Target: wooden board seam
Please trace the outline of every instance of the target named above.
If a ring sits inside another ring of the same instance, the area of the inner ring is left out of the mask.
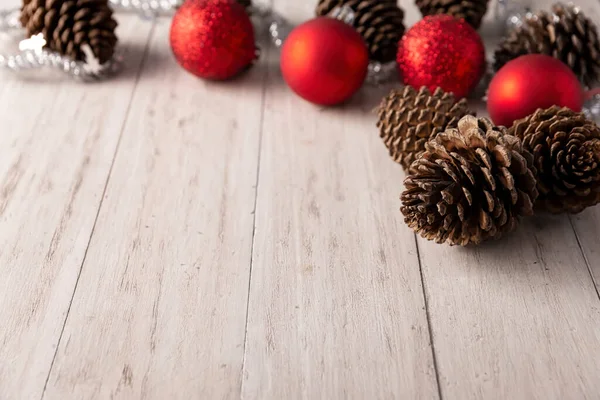
[[[127,123],[133,100],[135,94],[146,62],[151,38],[155,29],[156,21],[153,21],[147,37],[141,61],[135,78],[135,82],[132,90],[131,90],[126,112],[123,119],[119,135],[108,173],[104,185],[101,198],[97,208],[94,220],[80,266],[75,285],[72,292],[71,297],[63,323],[63,326],[57,342],[52,360],[43,387],[41,399],[44,399],[48,383],[53,369],[63,336],[64,332],[70,313],[74,297],[76,292],[83,268],[87,259],[88,251],[93,237],[94,237],[96,226],[105,197],[109,182],[112,175],[113,169],[119,150],[126,124]]]
[[[438,364],[433,335],[431,319],[429,307],[429,301],[426,290],[425,285],[423,270],[420,252],[419,243],[418,237],[416,233],[414,235],[417,257],[419,265],[419,272],[421,280],[421,286],[424,304],[429,338],[430,342],[430,346],[432,354],[433,366],[435,374],[438,396],[439,400],[443,399],[441,390],[440,377],[438,368]]]
[[[258,200],[260,174],[262,147],[264,125],[266,106],[267,87],[269,76],[269,67],[267,64],[262,81],[261,106],[261,115],[259,125],[257,163],[255,185],[255,195],[253,207],[253,221],[250,253],[248,287],[247,291],[246,310],[243,344],[243,354],[240,378],[240,400],[242,397],[244,381],[244,372],[246,367],[247,345],[247,335],[248,331],[250,295],[251,291],[253,264],[255,246],[256,226],[256,212]],[[264,52],[264,62],[268,62],[273,45],[268,43]],[[274,1],[270,0],[267,6],[272,9]]]

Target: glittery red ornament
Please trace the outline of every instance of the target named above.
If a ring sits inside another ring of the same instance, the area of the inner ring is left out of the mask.
[[[186,70],[202,78],[220,80],[231,78],[249,66],[256,57],[255,37],[252,23],[243,6],[234,0],[187,0],[177,11],[173,18],[170,33],[170,41],[172,50],[178,63]]]
[[[577,77],[567,65],[552,57],[539,54],[531,54],[522,56],[509,62],[503,66],[493,78],[488,89],[487,104],[488,111],[495,124],[510,127],[515,120],[525,117],[533,113],[539,108],[545,109],[554,105],[567,107],[577,112],[581,111],[583,99],[583,92]]]
[[[475,30],[466,22],[447,15],[435,15],[426,17],[416,24],[404,35],[399,44],[397,59],[401,75],[405,84],[418,88],[422,86],[428,87],[430,91],[434,91],[437,86],[448,92],[453,92],[457,98],[465,97],[473,90],[481,78],[485,70],[485,50],[481,38]]]
[[[362,85],[367,75],[369,60],[369,54],[366,46],[361,36],[350,26],[336,19],[321,17],[309,21],[295,28],[285,40],[281,56],[281,68],[284,79],[294,92],[310,102],[322,105],[332,105],[340,103],[351,97]]]

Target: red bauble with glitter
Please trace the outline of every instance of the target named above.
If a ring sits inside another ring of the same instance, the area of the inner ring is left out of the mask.
[[[243,6],[234,0],[186,0],[173,17],[170,33],[170,44],[176,59],[182,67],[193,74],[206,79],[223,80],[233,77],[249,66],[256,58],[255,36],[253,26],[250,19]]]
[[[426,17],[416,24],[404,35],[399,44],[397,60],[403,82],[416,88],[426,85],[432,92],[437,86],[448,92],[453,92],[456,97],[461,98],[467,96],[475,87],[481,78],[485,70],[485,50],[481,38],[475,30],[466,22],[447,15],[435,15]]]
[[[321,17],[309,21],[295,28],[285,40],[281,56],[281,68],[284,79],[293,91],[306,100],[319,105],[332,105],[340,103],[351,97],[362,85],[367,75],[369,60],[368,50],[361,36],[350,26],[336,19]]]
[[[526,117],[534,112],[539,108],[548,108],[554,105],[567,107],[577,112],[582,111],[583,91],[577,78],[568,66],[553,57],[537,54],[523,55],[507,63],[499,70],[490,83],[488,91],[488,111],[495,124],[510,127],[515,120]]]

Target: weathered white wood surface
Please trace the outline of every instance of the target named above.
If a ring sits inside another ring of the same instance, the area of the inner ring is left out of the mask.
[[[529,220],[515,235],[500,242],[469,250],[449,248],[419,240],[419,246],[442,396],[451,399],[508,399],[534,399],[596,398],[600,392],[600,360],[597,356],[600,345],[600,308],[597,294],[567,217],[550,217]]]
[[[135,83],[142,52],[150,27],[136,18],[125,18],[119,30],[123,43],[129,45],[126,59],[129,68],[121,79],[97,85],[82,85],[60,78],[54,81],[36,81],[31,75],[23,81],[8,73],[1,74],[0,97],[2,106],[0,112],[0,237],[0,400],[39,399],[51,366],[95,220]]]
[[[91,242],[46,392],[48,399],[95,398],[214,399],[239,397],[244,346],[245,324],[262,101],[264,70],[258,67],[238,80],[226,84],[206,83],[185,72],[174,63],[168,45],[169,20],[158,21],[150,42],[150,48],[134,98],[97,224],[96,232]]]
[[[475,249],[448,248],[417,239],[403,224],[398,208],[403,176],[378,139],[372,109],[388,88],[366,88],[345,106],[321,110],[297,98],[283,85],[274,51],[247,74],[229,83],[205,83],[182,71],[173,60],[168,45],[168,18],[154,23],[120,15],[122,41],[129,45],[128,72],[117,80],[90,86],[63,81],[20,80],[9,74],[1,74],[0,159],[0,400],[27,399],[321,399],[488,399],[600,399],[600,301],[592,276],[600,283],[600,209],[589,210],[580,215],[530,219],[513,237]],[[275,8],[297,23],[311,17],[313,1],[274,0]],[[408,26],[419,18],[409,1],[402,1]],[[585,12],[600,10],[597,2],[580,2]]]
[[[389,160],[374,127],[373,110],[385,92],[368,88],[351,103],[339,108],[318,109],[286,90],[277,66],[270,68],[266,99],[261,156],[244,374],[243,397],[250,399],[384,398],[433,399],[438,395],[414,235],[401,224],[398,214],[398,195],[402,180],[402,171]],[[295,21],[306,19],[314,10],[313,2],[293,2],[277,0],[274,7]]]

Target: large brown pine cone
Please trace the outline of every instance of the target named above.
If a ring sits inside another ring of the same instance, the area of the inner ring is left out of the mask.
[[[569,109],[555,106],[548,109],[536,111],[533,115],[515,122],[509,132],[522,139],[524,148],[533,153],[537,174],[539,196],[536,206],[553,213],[569,212],[578,213],[590,206],[600,203],[600,128],[594,123],[586,119],[583,114],[574,112]]]
[[[464,116],[470,113],[465,98],[457,102],[452,94],[444,92],[441,88],[437,88],[432,95],[426,87],[421,88],[417,91],[409,85],[400,90],[393,89],[382,101],[378,111],[379,120],[377,124],[380,131],[380,136],[383,140],[393,160],[407,169],[412,163],[425,149],[426,142],[447,128],[456,127],[459,120]]]
[[[101,64],[107,61],[113,56],[117,40],[115,32],[117,23],[113,17],[113,13],[107,0],[24,0],[21,13],[21,24],[26,28],[28,36],[42,33],[47,43],[47,48],[77,60],[85,61],[86,57],[82,49],[83,45],[88,45]]]
[[[423,17],[431,15],[446,14],[459,18],[462,18],[477,30],[480,26],[483,18],[487,11],[488,4],[489,0],[416,0],[416,4],[422,13]]]
[[[396,59],[398,43],[404,32],[405,28],[403,24],[404,12],[397,4],[396,0],[319,0],[316,10],[317,16],[324,16],[329,14],[337,7],[347,5],[355,12],[354,28],[361,34],[367,45],[372,60],[382,62],[388,62]]]
[[[564,5],[559,3],[554,5],[551,13],[540,11],[524,19],[523,25],[511,31],[508,36],[504,39],[495,53],[495,70],[500,69],[506,62],[525,54],[543,54],[551,56],[560,60],[569,66],[582,82],[590,86],[600,78],[600,43],[596,25],[576,7],[571,5]]]
[[[428,240],[456,245],[478,244],[487,240],[499,238],[502,234],[513,231],[519,223],[519,217],[533,214],[533,204],[538,195],[533,164],[533,156],[525,150],[517,137],[508,135],[504,127],[496,127],[488,119],[465,116],[459,121],[457,129],[449,129],[439,134],[426,145],[426,151],[411,167],[411,173],[405,180],[406,189],[401,197],[406,224]]]

